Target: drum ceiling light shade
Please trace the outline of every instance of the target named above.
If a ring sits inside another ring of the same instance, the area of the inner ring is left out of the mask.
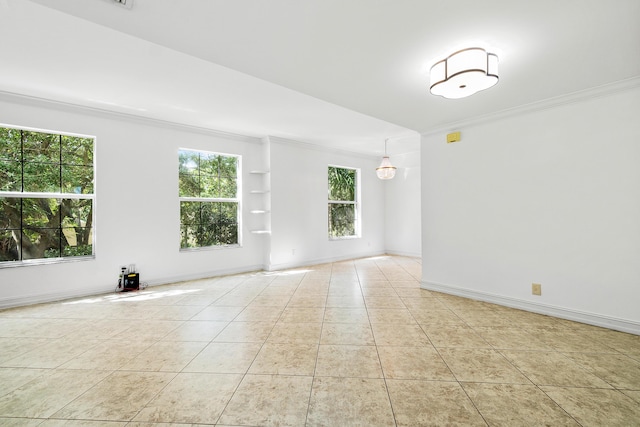
[[[430,74],[430,90],[432,94],[451,99],[456,99],[466,97],[493,86],[498,82],[498,57],[482,48],[475,47],[460,50],[433,65]]]
[[[396,167],[392,166],[392,165],[387,154],[387,140],[385,140],[385,152],[384,156],[380,165],[376,170],[377,177],[380,179],[385,180],[393,179],[395,175],[396,171]]]

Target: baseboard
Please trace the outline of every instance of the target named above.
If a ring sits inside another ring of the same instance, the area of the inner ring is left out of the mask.
[[[343,256],[322,258],[311,260],[303,260],[291,262],[275,264],[270,264],[264,267],[266,271],[273,271],[304,267],[321,264],[351,260],[370,257],[381,256],[387,254],[383,251],[376,251],[374,252],[368,252],[360,254],[352,254]]]
[[[277,264],[244,266],[236,268],[204,272],[146,280],[143,274],[141,277],[141,284],[151,287],[181,282],[254,272],[282,270],[343,261],[353,260],[370,257],[382,256],[388,254],[383,251],[360,253],[336,257],[331,257]],[[0,298],[0,309],[10,308],[28,305],[58,301],[74,298],[86,297],[100,295],[115,291],[115,284],[97,287],[89,289],[82,288],[65,291]],[[397,253],[389,253],[389,255],[401,255]]]
[[[430,290],[496,304],[504,306],[574,321],[629,333],[637,335],[640,335],[640,322],[623,319],[592,313],[544,304],[532,302],[510,297],[487,293],[465,288],[427,281],[421,281],[421,289]]]
[[[73,289],[68,291],[26,295],[11,297],[0,298],[0,309],[4,309],[36,304],[65,300],[75,298],[87,297],[101,295],[114,292],[116,291],[116,283],[105,286],[100,286],[89,289],[85,288]],[[156,286],[186,281],[203,279],[251,272],[262,271],[266,268],[262,265],[254,265],[252,266],[245,266],[238,268],[212,271],[189,275],[174,276],[158,279],[145,280],[141,275],[141,284],[148,286]]]
[[[386,250],[386,254],[391,255],[401,256],[415,258],[420,258],[421,260],[422,254],[419,252],[411,252],[396,250]]]
[[[96,287],[90,289],[84,288],[76,289],[60,292],[55,292],[43,294],[35,294],[10,297],[0,298],[0,309],[4,309],[36,304],[58,301],[75,298],[92,296],[114,292],[116,285],[114,285]]]
[[[152,286],[156,286],[181,282],[204,279],[212,278],[231,275],[262,271],[266,269],[265,265],[259,264],[261,265],[256,265],[244,266],[236,268],[227,269],[204,272],[202,272],[195,274],[182,275],[148,280],[141,280],[145,285]]]

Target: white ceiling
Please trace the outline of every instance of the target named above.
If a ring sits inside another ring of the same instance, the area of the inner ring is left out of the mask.
[[[476,117],[634,77],[640,76],[640,0],[625,0],[183,0],[135,0],[130,10],[107,0],[0,0],[0,25],[0,37],[16,42],[0,47],[4,59],[9,53],[20,58],[0,75],[0,90],[37,96],[192,125],[257,136],[272,135],[365,153],[380,154],[384,138],[402,139],[396,146],[389,144],[390,153],[417,149],[418,134]],[[428,67],[457,48],[470,45],[490,48],[500,56],[500,82],[495,87],[466,99],[448,100],[428,94]]]

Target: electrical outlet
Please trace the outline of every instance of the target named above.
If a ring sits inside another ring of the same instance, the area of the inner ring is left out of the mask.
[[[532,295],[541,296],[541,284],[533,283],[532,284]]]

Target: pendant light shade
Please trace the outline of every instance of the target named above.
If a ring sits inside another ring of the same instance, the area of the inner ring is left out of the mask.
[[[430,74],[430,90],[432,94],[451,99],[456,99],[466,97],[493,86],[498,83],[498,56],[481,48],[475,47],[460,50],[433,65]]]
[[[387,140],[385,140],[385,154],[380,165],[376,170],[377,177],[380,179],[385,180],[393,179],[395,175],[396,171],[396,167],[392,166],[392,165],[387,154]]]

